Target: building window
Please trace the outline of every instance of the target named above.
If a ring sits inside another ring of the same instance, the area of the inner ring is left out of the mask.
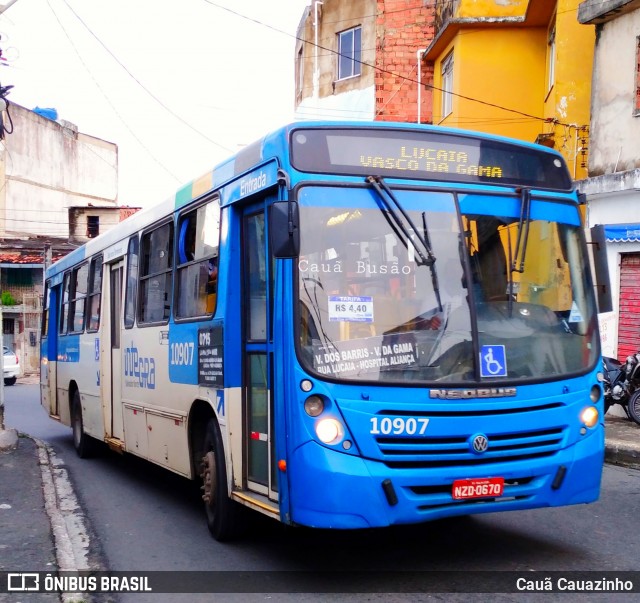
[[[361,75],[361,27],[357,27],[345,31],[338,34],[338,80]]]
[[[547,85],[547,91],[551,90],[555,82],[555,72],[556,50],[556,31],[555,25],[549,30],[547,54],[548,58],[547,70],[548,74]]]
[[[5,283],[7,287],[16,286],[21,286],[32,287],[38,280],[37,276],[34,278],[35,269],[23,268],[18,267],[17,269],[10,269],[3,272],[3,275],[6,279]]]
[[[15,331],[15,320],[12,318],[3,318],[2,323],[2,329],[3,335],[14,335]]]
[[[442,118],[444,118],[453,112],[453,51],[442,61],[441,69],[442,79]]]
[[[99,235],[99,216],[87,216],[87,238],[93,238]]]
[[[636,116],[640,116],[640,36],[636,38],[636,57],[635,66],[636,70],[635,77],[635,100],[634,113]]]

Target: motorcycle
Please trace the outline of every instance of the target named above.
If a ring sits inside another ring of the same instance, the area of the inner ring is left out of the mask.
[[[603,381],[604,391],[605,413],[615,404],[621,404],[628,418],[640,425],[640,351],[627,357],[626,361],[622,363],[613,358],[603,357],[603,369],[604,377]]]

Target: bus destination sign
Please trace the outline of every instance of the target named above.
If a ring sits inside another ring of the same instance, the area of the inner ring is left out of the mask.
[[[336,129],[296,129],[292,135],[292,163],[298,170],[316,173],[321,172],[352,175],[381,176],[455,182],[477,182],[524,186],[535,188],[567,191],[572,190],[572,182],[564,161],[559,155],[518,144],[496,139],[477,138],[455,132],[425,130],[420,132],[389,129]]]

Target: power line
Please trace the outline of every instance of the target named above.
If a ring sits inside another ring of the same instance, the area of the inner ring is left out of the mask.
[[[57,22],[83,66],[105,99],[111,107],[114,113],[121,121],[125,127],[139,144],[160,167],[178,182],[181,180],[165,166],[148,148],[129,126],[110,99],[100,84],[93,75],[91,71],[66,30],[52,6],[50,0],[46,0],[48,5]]]
[[[122,62],[106,45],[93,31],[68,3],[67,0],[62,0],[68,8],[78,20],[95,39],[116,62],[149,96],[174,117],[204,139],[216,146],[230,153],[232,150],[217,142],[207,136],[185,120],[168,106],[145,86]]]
[[[348,56],[350,60],[363,66],[369,67],[375,71],[396,77],[418,85],[427,85],[433,90],[446,93],[461,99],[466,100],[526,117],[547,123],[551,122],[569,127],[575,127],[575,124],[566,124],[553,118],[547,118],[534,115],[522,111],[457,93],[442,89],[432,84],[427,84],[400,74],[354,58],[355,57]],[[334,49],[328,48],[287,32],[269,24],[245,15],[210,0],[203,0],[207,3],[221,10],[223,10],[241,18],[272,30],[279,33],[293,38],[303,43],[320,49],[328,53],[339,56],[347,56]]]

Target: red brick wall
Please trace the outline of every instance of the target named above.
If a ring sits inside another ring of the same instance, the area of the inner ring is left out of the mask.
[[[375,86],[376,92],[376,119],[382,121],[418,122],[418,85],[417,50],[426,48],[433,39],[434,31],[434,3],[423,0],[377,0],[377,41]],[[432,67],[427,67],[422,63],[422,81],[420,121],[424,123],[432,123],[432,105],[431,90],[424,87],[425,82],[433,82]]]

